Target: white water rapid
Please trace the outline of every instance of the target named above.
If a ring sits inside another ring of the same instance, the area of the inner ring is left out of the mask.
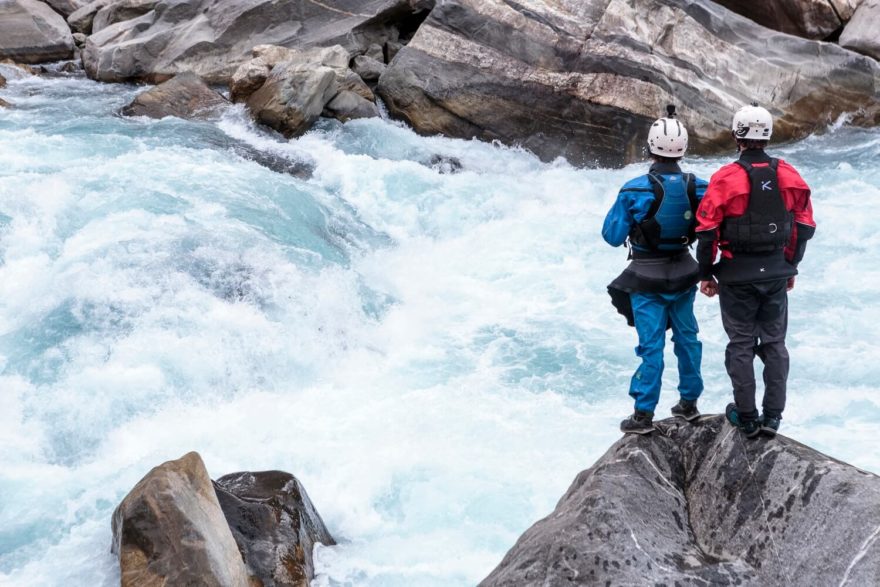
[[[527,526],[549,513],[576,474],[593,463],[619,436],[617,424],[632,408],[626,385],[635,366],[635,334],[614,311],[604,288],[624,266],[626,253],[601,241],[600,224],[620,185],[645,165],[618,170],[581,170],[562,162],[547,164],[522,151],[471,141],[419,137],[400,125],[378,120],[326,124],[289,144],[257,129],[235,108],[218,123],[130,119],[114,115],[140,88],[99,84],[79,78],[11,78],[2,95],[16,107],[0,111],[0,585],[103,587],[118,584],[117,562],[110,552],[110,515],[122,497],[152,466],[198,449],[214,477],[240,470],[284,469],[300,477],[339,546],[318,549],[318,586],[471,586],[486,576]],[[873,205],[880,201],[880,132],[840,128],[773,151],[798,167],[813,188],[818,232],[810,244],[791,303],[790,343],[792,370],[784,433],[865,469],[880,473],[879,307],[880,245]],[[704,346],[705,412],[721,412],[730,398],[717,301],[697,299]],[[254,159],[314,164],[310,178],[274,171]],[[659,415],[676,401],[674,368],[668,369]],[[690,160],[688,168],[707,178],[726,158]],[[461,161],[460,173],[434,161],[435,157]]]

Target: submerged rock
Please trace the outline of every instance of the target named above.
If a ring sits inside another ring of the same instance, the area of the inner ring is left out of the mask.
[[[858,8],[853,17],[842,33],[839,41],[842,46],[880,60],[880,0],[864,0]]]
[[[0,89],[5,88],[7,84],[7,82],[6,78],[2,75],[0,75]]]
[[[778,117],[774,138],[788,141],[824,129],[842,113],[853,112],[856,125],[880,123],[880,64],[834,45],[775,33],[708,0],[534,0],[527,4],[496,0],[447,0],[438,4],[407,46],[400,50],[380,79],[378,90],[393,116],[407,120],[418,132],[520,144],[547,160],[561,155],[578,164],[618,165],[642,157],[648,127],[668,103],[678,103],[680,116],[690,131],[692,152],[705,154],[730,150],[729,124],[733,113],[747,102],[758,101]]]
[[[252,47],[263,44],[289,45],[308,47],[341,44],[350,50],[365,49],[374,43],[380,44],[397,35],[393,23],[432,4],[423,0],[326,0],[322,1],[232,0],[221,2],[214,0],[158,0],[153,8],[144,14],[122,21],[126,15],[117,13],[114,24],[97,31],[90,37],[83,55],[84,64],[89,76],[102,81],[162,81],[182,71],[193,71],[211,83],[226,83],[240,64],[247,60]],[[94,3],[71,15],[69,22],[76,32],[90,33],[90,19],[99,22]],[[103,0],[104,4],[101,11],[113,9]]]
[[[180,74],[169,80],[154,87],[139,95],[128,105],[121,110],[122,114],[128,116],[145,116],[153,118],[161,118],[172,116],[187,119],[209,118],[218,115],[218,110],[229,104],[225,98],[206,84],[195,74],[189,72]]]
[[[291,474],[279,471],[235,473],[221,477],[215,484],[218,499],[246,564],[253,583],[267,587],[307,587],[314,574],[312,555],[316,543],[331,545],[335,544],[300,482]]]
[[[167,462],[151,470],[129,493],[115,511],[113,517],[113,552],[118,555],[121,569],[121,586],[138,587],[148,585],[199,585],[205,587],[249,587],[248,574],[201,458],[192,451],[180,459]]]
[[[0,108],[11,108],[12,106],[12,104],[1,98],[0,99]]]
[[[0,59],[8,58],[20,63],[38,63],[72,58],[74,49],[73,38],[64,18],[46,4],[36,0],[4,0],[0,5]]]
[[[874,585],[880,572],[880,477],[839,462],[788,438],[747,440],[719,416],[708,416],[692,425],[673,419],[658,422],[658,431],[649,436],[625,436],[589,469],[579,474],[552,514],[527,530],[491,575],[480,584],[484,587],[591,584],[636,585],[672,584],[751,585]]]

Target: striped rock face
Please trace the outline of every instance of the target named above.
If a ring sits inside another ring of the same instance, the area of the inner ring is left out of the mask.
[[[523,0],[517,3],[500,0],[446,0],[438,4],[407,47],[401,50],[380,80],[379,91],[393,115],[404,118],[422,133],[495,140],[527,147],[546,160],[561,156],[579,164],[618,165],[644,156],[648,128],[667,103],[679,104],[679,116],[691,133],[691,153],[717,153],[731,147],[729,128],[732,113],[753,100],[768,108],[777,119],[774,139],[793,139],[824,128],[844,113],[855,112],[854,123],[875,124],[880,120],[880,67],[876,62],[830,44],[814,42],[771,31],[708,0]]]

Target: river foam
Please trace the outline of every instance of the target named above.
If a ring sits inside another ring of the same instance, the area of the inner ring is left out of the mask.
[[[3,96],[17,107],[0,111],[0,545],[0,585],[112,585],[119,580],[110,545],[110,513],[148,468],[191,450],[200,451],[213,477],[239,470],[284,469],[300,477],[340,545],[318,549],[318,585],[472,585],[488,573],[527,526],[550,511],[576,473],[590,465],[618,437],[617,422],[632,408],[625,390],[634,365],[634,334],[611,308],[604,287],[624,266],[626,253],[601,242],[600,224],[621,183],[644,169],[580,170],[561,162],[543,164],[526,152],[478,142],[419,137],[400,125],[378,120],[330,123],[289,144],[253,127],[236,107],[217,123],[124,119],[113,114],[139,90],[73,79],[12,78]],[[871,333],[878,319],[876,221],[864,204],[880,198],[880,133],[843,128],[778,150],[811,182],[819,227],[791,302],[792,387],[783,432],[853,464],[880,473],[877,342]],[[717,303],[701,297],[697,306],[705,349],[705,411],[721,412],[729,399]],[[248,149],[314,168],[309,179],[276,172],[247,155]],[[667,376],[659,412],[666,413],[675,400],[674,378]],[[694,160],[691,169],[707,177],[724,159]]]

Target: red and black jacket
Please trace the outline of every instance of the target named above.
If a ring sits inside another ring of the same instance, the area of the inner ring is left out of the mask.
[[[815,228],[810,197],[810,189],[795,169],[783,160],[772,159],[762,150],[747,150],[742,152],[739,161],[726,165],[713,175],[697,212],[697,259],[700,265],[700,280],[708,280],[714,275],[723,283],[738,283],[762,281],[790,277],[797,274],[797,266],[804,256],[807,241],[814,235]],[[718,264],[713,264],[720,248],[722,258]],[[758,195],[753,202],[752,194]]]

